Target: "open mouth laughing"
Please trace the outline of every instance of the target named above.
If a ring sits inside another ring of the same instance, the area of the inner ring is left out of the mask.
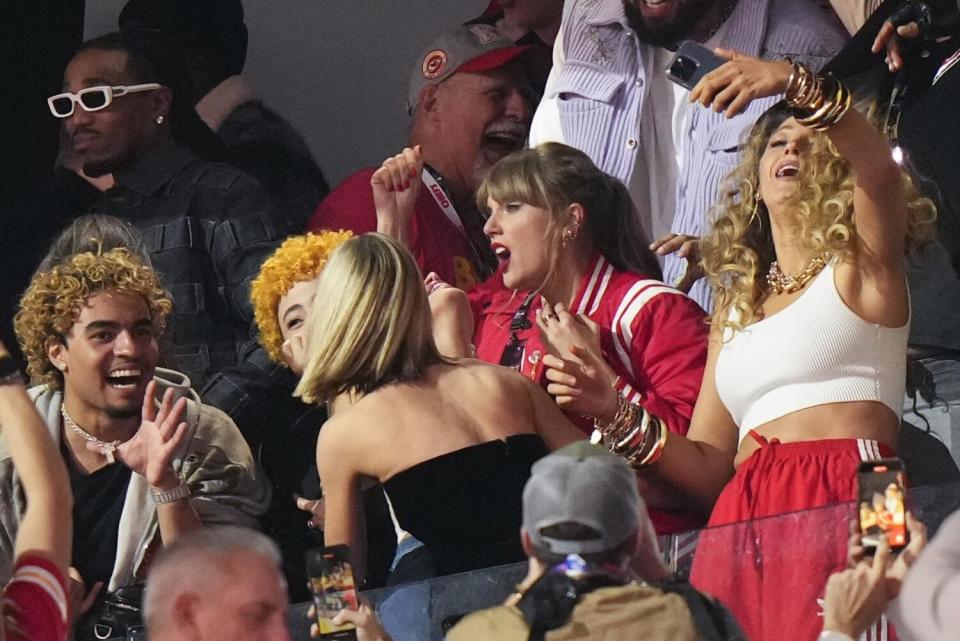
[[[109,386],[118,389],[125,390],[136,389],[143,380],[143,371],[139,368],[126,368],[113,370],[106,375],[106,381]]]

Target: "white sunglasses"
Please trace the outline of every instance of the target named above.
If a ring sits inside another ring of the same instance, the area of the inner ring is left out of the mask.
[[[132,93],[156,90],[163,87],[158,83],[147,83],[127,86],[96,86],[83,89],[75,93],[67,92],[51,96],[47,100],[51,113],[58,118],[68,118],[74,113],[75,105],[79,104],[86,112],[93,112],[101,110],[109,106],[114,98]]]

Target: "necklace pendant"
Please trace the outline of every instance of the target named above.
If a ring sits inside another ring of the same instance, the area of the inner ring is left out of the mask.
[[[112,443],[106,443],[100,445],[101,452],[105,457],[108,464],[112,464],[116,462],[115,454],[116,446]]]
[[[603,434],[599,429],[594,429],[589,439],[591,444],[597,445],[602,444],[603,438]]]

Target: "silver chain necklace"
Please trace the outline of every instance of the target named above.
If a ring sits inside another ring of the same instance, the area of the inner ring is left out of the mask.
[[[116,459],[114,453],[121,443],[120,439],[110,442],[103,441],[82,429],[68,414],[63,403],[60,408],[63,419],[66,426],[79,435],[85,440],[96,445],[109,464],[115,463]]]

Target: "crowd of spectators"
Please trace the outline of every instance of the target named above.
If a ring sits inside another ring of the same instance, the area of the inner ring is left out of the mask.
[[[960,8],[950,0],[498,0],[477,18],[436,33],[412,62],[407,94],[410,125],[405,149],[385,149],[382,165],[357,169],[331,191],[301,134],[262,101],[242,74],[248,45],[241,0],[129,0],[118,17],[118,30],[84,42],[63,69],[62,91],[48,97],[49,116],[62,122],[60,154],[48,184],[19,202],[38,218],[38,264],[16,266],[8,275],[19,296],[5,311],[18,345],[0,345],[0,580],[6,582],[2,638],[43,640],[130,638],[145,626],[151,640],[289,639],[287,605],[311,599],[305,556],[311,548],[342,546],[359,588],[389,587],[526,560],[528,574],[503,605],[468,615],[449,631],[448,639],[611,638],[849,641],[854,638],[946,639],[957,633],[958,516],[950,517],[928,547],[922,519],[907,512],[908,543],[866,549],[860,526],[850,522],[862,463],[901,457],[908,485],[945,484],[960,478],[960,210],[956,120],[947,115],[960,87]],[[354,624],[359,641],[417,638],[363,604],[337,613],[335,624]],[[656,538],[701,529],[689,579],[666,565]],[[669,78],[677,46],[700,42],[703,70],[688,87]]]

